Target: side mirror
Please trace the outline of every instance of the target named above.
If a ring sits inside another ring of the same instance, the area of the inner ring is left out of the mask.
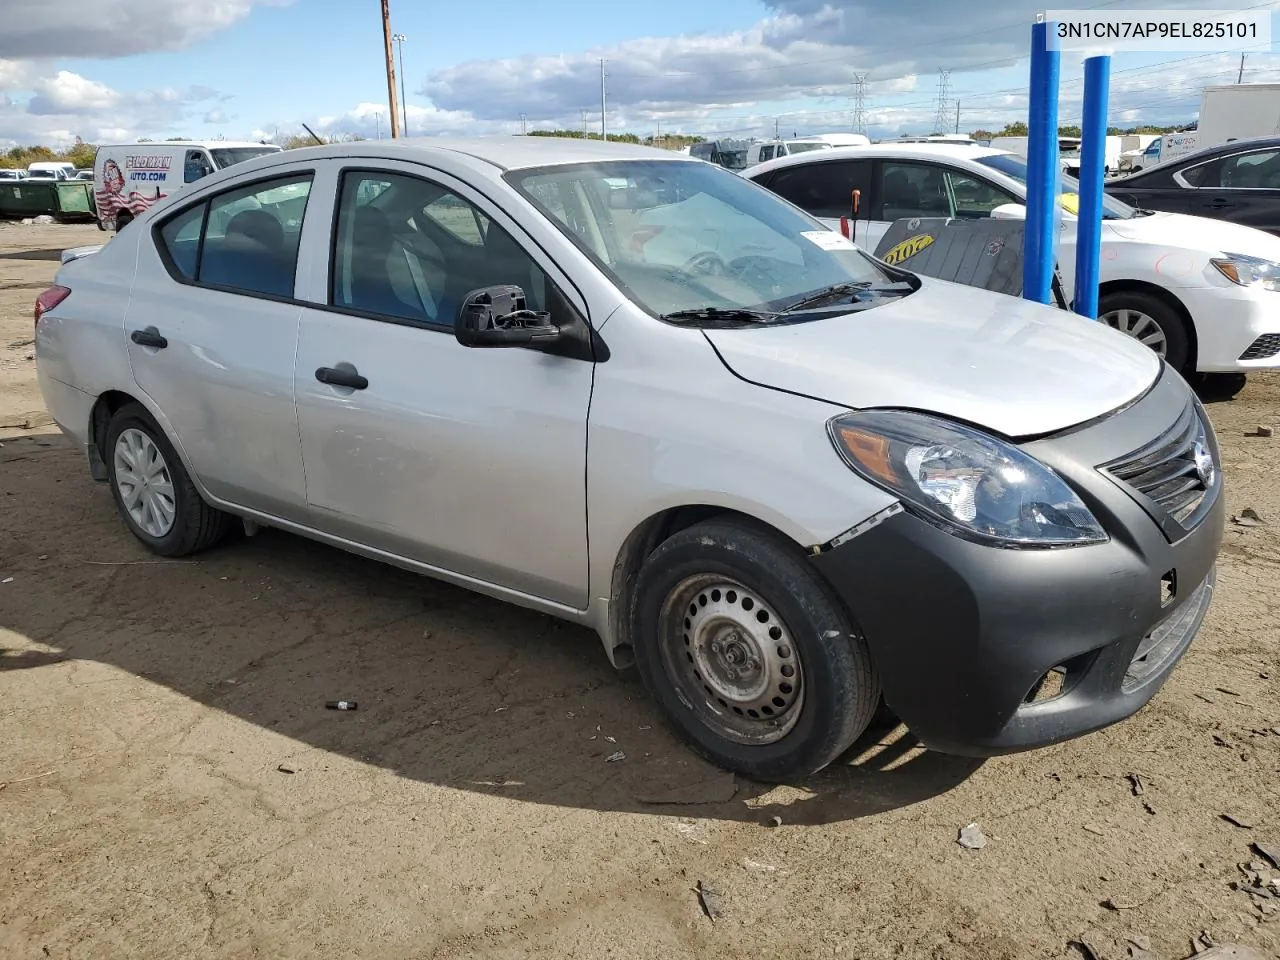
[[[561,330],[552,323],[548,312],[527,310],[524,291],[517,285],[501,285],[478,289],[467,294],[455,322],[455,336],[460,344],[470,347],[499,347],[542,346],[557,342],[562,336]]]
[[[991,211],[990,218],[1000,220],[1025,220],[1027,216],[1027,210],[1025,205],[1016,203],[1007,203],[996,207]]]

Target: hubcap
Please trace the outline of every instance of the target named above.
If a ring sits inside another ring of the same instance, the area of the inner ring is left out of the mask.
[[[664,664],[681,700],[697,714],[700,720],[720,736],[744,744],[772,743],[787,735],[800,715],[804,695],[802,667],[798,651],[781,617],[757,594],[737,582],[720,577],[704,576],[686,579],[668,595],[660,625]]]
[[[1167,352],[1167,339],[1159,324],[1150,316],[1138,310],[1123,308],[1103,314],[1100,319],[1109,326],[1139,341],[1153,350],[1163,359]]]
[[[138,429],[130,428],[122,432],[116,441],[114,452],[115,482],[125,511],[137,527],[152,537],[162,538],[172,529],[176,514],[176,506],[173,482],[163,455],[150,436]]]

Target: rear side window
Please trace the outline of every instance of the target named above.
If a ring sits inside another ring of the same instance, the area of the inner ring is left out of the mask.
[[[301,228],[311,185],[310,173],[300,176],[267,181],[219,194],[197,206],[180,212],[162,224],[159,238],[172,275],[177,279],[244,293],[280,297],[293,297]]]
[[[871,162],[864,160],[851,161],[821,161],[785,168],[776,172],[768,184],[769,189],[814,216],[832,219],[852,215],[853,189],[861,190],[860,210],[865,214],[871,177]]]
[[[164,224],[161,229],[161,241],[168,255],[172,265],[184,279],[195,280],[197,272],[199,245],[207,204],[200,204],[181,213]]]

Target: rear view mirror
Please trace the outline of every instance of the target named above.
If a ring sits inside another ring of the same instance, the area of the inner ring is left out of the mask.
[[[516,285],[499,285],[474,290],[466,296],[455,323],[455,336],[460,344],[470,347],[540,346],[554,343],[561,338],[561,330],[552,323],[549,312],[528,310],[523,289]]]
[[[1017,203],[1008,203],[995,207],[990,214],[991,219],[1008,220],[1025,220],[1027,216],[1027,210],[1025,205]]]

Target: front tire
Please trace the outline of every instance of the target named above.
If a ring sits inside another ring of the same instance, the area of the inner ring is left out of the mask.
[[[1104,296],[1099,300],[1098,317],[1102,322],[1148,346],[1177,371],[1189,378],[1195,371],[1188,369],[1191,356],[1191,341],[1184,319],[1178,311],[1155,295],[1136,291],[1119,291]]]
[[[798,548],[759,526],[727,518],[703,522],[673,535],[648,557],[639,574],[631,617],[638,673],[671,726],[699,752],[721,766],[758,781],[786,781],[816,773],[845,751],[867,727],[880,703],[880,688],[865,641]]]
[[[132,533],[155,554],[167,557],[181,557],[209,548],[222,539],[229,529],[230,516],[206,504],[190,479],[179,457],[165,435],[144,407],[135,402],[119,408],[109,421],[104,452],[110,487],[119,512]]]

